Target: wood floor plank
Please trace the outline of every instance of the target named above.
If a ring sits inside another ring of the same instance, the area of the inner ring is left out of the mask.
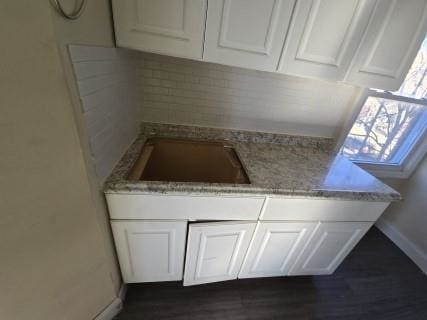
[[[263,278],[239,280],[189,287],[183,287],[181,282],[133,284],[129,286],[123,311],[117,316],[116,320],[196,320],[200,319],[209,320],[262,320],[266,319],[319,320],[427,320],[427,276],[398,248],[376,228],[372,228],[332,276]]]

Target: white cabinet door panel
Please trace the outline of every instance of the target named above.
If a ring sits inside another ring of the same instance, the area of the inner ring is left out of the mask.
[[[346,81],[366,87],[376,88],[395,91],[399,88],[409,69],[424,38],[427,30],[427,1],[423,0],[379,0],[375,9],[363,40],[354,60],[354,62],[346,78]]]
[[[202,58],[204,33],[205,25],[207,0],[113,0],[113,10],[115,26],[116,41],[119,46],[151,52],[200,60]]]
[[[309,237],[317,224],[316,222],[260,222],[257,226],[255,233],[241,270],[239,274],[239,278],[247,278],[277,276],[286,276],[293,264],[307,242]]]
[[[204,60],[237,66],[270,71],[276,70],[290,20],[295,0],[214,0],[209,2],[206,30]]]
[[[295,264],[290,271],[290,275],[317,275],[332,274],[338,266],[359,241],[372,225],[374,223],[368,222],[321,222],[317,227],[312,236],[309,242]]]
[[[354,53],[362,37],[375,1],[365,0],[302,0],[297,2],[288,37],[279,66],[279,71],[284,73],[335,80],[343,80]]]
[[[140,282],[167,281],[182,280],[186,236],[187,222],[183,221],[112,221],[111,223],[121,269],[123,277],[125,283]]]
[[[202,223],[190,224],[188,238],[184,277],[184,286],[236,279],[251,239],[256,223],[220,222],[222,223]]]

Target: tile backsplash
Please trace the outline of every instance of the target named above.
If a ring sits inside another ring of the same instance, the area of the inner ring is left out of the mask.
[[[93,159],[98,177],[101,183],[105,180],[123,154],[136,137],[140,122],[139,107],[141,99],[140,94],[137,69],[139,54],[129,50],[113,48],[82,46],[69,46],[70,54],[77,82],[91,149]]]
[[[150,122],[191,125],[322,137],[334,137],[341,127],[349,109],[352,105],[359,90],[355,87],[344,84],[251,70],[134,51],[125,49],[72,45],[69,50],[74,69],[87,128],[88,137],[98,177],[102,183],[137,135],[139,123],[143,121]]]
[[[140,78],[140,86],[143,93],[142,100],[142,121],[196,125],[216,127],[324,137],[333,137],[340,128],[348,109],[352,104],[358,90],[353,86],[337,83],[244,69],[203,62],[194,61],[146,53],[141,53],[139,74]]]

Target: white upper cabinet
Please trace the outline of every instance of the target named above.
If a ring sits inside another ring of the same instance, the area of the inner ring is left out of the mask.
[[[239,278],[251,278],[258,277],[281,276],[287,275],[290,269],[307,242],[317,222],[260,222],[257,227],[251,244],[241,270],[239,274]]]
[[[118,46],[124,47],[168,55],[201,60],[202,59],[203,45],[203,40],[205,25],[207,0],[113,0],[113,12],[114,16],[116,40]]]
[[[203,60],[230,65],[268,71],[276,71],[279,59],[286,35],[295,1],[296,0],[210,0],[208,8],[204,55]]]
[[[352,66],[345,80],[350,83],[356,84],[366,87],[376,88],[395,91],[399,88],[409,69],[424,38],[427,28],[427,0],[378,0],[364,38],[356,55]]]
[[[301,0],[297,2],[288,36],[279,65],[279,72],[290,74],[334,80],[342,80],[349,66],[355,51],[362,37],[369,19],[375,1],[369,0]]]
[[[336,81],[342,81],[360,86],[394,91],[399,88],[417,53],[427,30],[427,0],[218,0],[153,0],[113,0],[113,9],[116,39],[118,46],[167,55],[254,69]]]
[[[321,275],[332,274],[338,266],[354,247],[373,224],[370,222],[321,222],[317,227],[312,236],[309,242],[306,246],[295,264],[290,271],[289,275]]]
[[[200,284],[220,281],[236,279],[254,231],[256,223],[222,222],[218,223],[202,223],[190,224],[187,245],[187,250],[184,277],[184,286]]]

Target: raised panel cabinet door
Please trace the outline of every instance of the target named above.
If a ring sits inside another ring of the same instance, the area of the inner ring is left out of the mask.
[[[338,81],[343,79],[362,37],[374,5],[375,1],[371,0],[302,0],[297,1],[289,33],[279,65],[278,71],[283,73]]]
[[[270,277],[271,276],[286,276],[298,257],[312,232],[317,224],[316,222],[260,222],[257,226],[254,236],[249,248],[238,278]]]
[[[248,223],[228,222],[219,222],[217,223],[200,223],[190,224],[187,245],[187,250],[184,275],[184,286],[236,279],[254,231],[256,224],[255,222]]]
[[[279,59],[288,28],[295,0],[209,0],[206,29],[204,56],[204,60],[229,65],[269,71],[276,71]]]
[[[373,224],[372,222],[320,222],[306,246],[289,273],[291,275],[321,275],[332,274],[339,265]]]
[[[423,0],[378,0],[360,47],[355,57],[354,62],[345,80],[347,82],[359,85],[365,87],[375,88],[394,91],[398,89],[403,81],[424,39],[427,28],[427,1]]]
[[[113,12],[117,45],[123,47],[180,57],[202,60],[203,40],[205,27],[206,17],[207,0],[113,0]]]
[[[123,278],[125,283],[165,281],[175,281],[182,280],[185,250],[185,246],[187,225],[187,221],[112,221],[111,224],[116,247]]]

